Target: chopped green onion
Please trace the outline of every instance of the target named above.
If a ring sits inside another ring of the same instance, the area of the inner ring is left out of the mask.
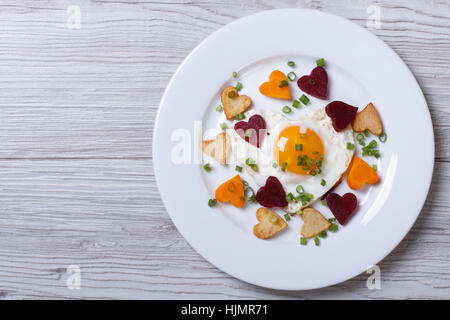
[[[221,126],[222,130],[224,130],[224,131],[228,129],[228,127],[226,123],[222,123]]]
[[[237,78],[238,75],[237,72],[233,72],[232,74],[233,78]]]
[[[366,137],[370,136],[369,135],[369,132],[367,128],[366,130],[363,131],[365,132],[363,132]]]
[[[295,66],[295,62],[293,61],[288,61],[287,65],[288,63],[288,66],[293,67]]]
[[[312,176],[316,176],[317,174],[317,172],[315,171],[311,171],[309,174]]]
[[[312,152],[313,155],[316,155],[320,153],[317,151]]]
[[[210,172],[212,170],[209,163],[206,163],[203,167],[206,172]]]
[[[299,99],[304,105],[307,105],[310,101],[310,100],[307,96],[303,94]]]
[[[253,129],[247,129],[245,133],[245,136],[250,138],[252,135]]]
[[[289,81],[283,80],[282,80],[279,85],[279,88],[281,88],[285,87],[289,85],[288,82]]]
[[[379,150],[375,149],[370,149],[372,150],[363,150],[363,151],[362,155],[365,156],[372,156],[378,159],[379,157],[380,159],[380,154]]]
[[[248,182],[242,179],[242,184],[243,182],[244,187],[248,187]]]
[[[319,246],[320,242],[319,238],[318,237],[314,237],[314,241],[316,246]]]
[[[272,214],[270,218],[270,220],[272,223],[276,223],[278,221],[278,217],[276,215]]]
[[[217,204],[217,200],[215,199],[209,199],[208,201],[208,205],[209,207],[213,207]]]
[[[324,186],[326,185],[326,182],[323,178],[321,181],[321,185]]]
[[[347,149],[350,150],[354,150],[355,146],[355,145],[349,142],[347,142]]]
[[[335,222],[336,220],[336,218],[329,218],[328,221],[331,222]]]
[[[302,205],[304,206],[310,202],[313,198],[314,196],[311,194],[305,193],[301,193],[296,197],[296,201],[297,200],[301,201]]]
[[[277,168],[278,166],[278,164],[274,162],[272,165],[273,168]]]
[[[251,203],[256,203],[256,198],[254,190],[250,187],[246,187],[244,190],[244,191],[246,195],[249,190],[252,193],[250,197],[248,197],[247,201]]]
[[[297,108],[301,107],[300,106],[300,102],[298,100],[294,100],[292,104],[292,107]]]
[[[368,145],[362,148],[362,155],[365,156],[375,156],[373,157],[378,158],[380,157],[380,153],[378,149],[376,149],[377,145],[378,145],[376,141],[374,140],[372,140]]]
[[[245,162],[253,171],[258,172],[259,169],[255,161],[251,158],[247,158]]]
[[[235,118],[237,120],[241,120],[245,119],[245,115],[244,113],[240,113],[236,115]]]
[[[377,165],[375,164],[371,167],[376,171],[377,171]]]
[[[295,147],[296,151],[301,151],[303,149],[303,145],[301,144],[295,144]]]
[[[375,140],[373,140],[368,144],[367,148],[368,146],[368,149],[372,149],[376,147],[377,147],[378,144],[377,143]]]
[[[324,238],[328,237],[327,236],[327,232],[325,231],[323,231],[319,233],[319,237]]]
[[[221,112],[223,111],[223,109],[222,105],[218,105],[216,108],[216,111]]]
[[[356,140],[359,142],[364,141],[365,137],[363,134],[359,133],[356,135]]]
[[[320,159],[316,161],[316,164],[318,168],[321,168],[322,164],[322,159],[321,161]]]
[[[229,99],[230,98],[234,98],[236,94],[236,92],[234,91],[229,91],[228,94]]]
[[[288,164],[286,163],[288,162],[284,162],[282,168],[280,169],[284,172],[286,169]]]
[[[329,206],[327,204],[327,200],[326,199],[322,199],[321,201],[322,205],[327,206]]]
[[[324,58],[323,58],[316,60],[317,67],[318,66],[323,67],[325,66],[325,62]]]
[[[299,185],[296,187],[296,191],[300,194],[306,193],[305,192],[305,191],[303,187],[301,186],[303,185]]]
[[[329,227],[329,231],[333,232],[337,232],[339,227],[338,226],[337,224],[333,224]]]
[[[294,197],[292,193],[288,193],[286,196],[286,201],[290,203],[291,202],[294,200]]]
[[[384,132],[382,133],[378,136],[380,142],[385,143],[387,140],[387,136]]]
[[[285,113],[289,113],[293,110],[288,106],[284,106],[282,109],[283,112]]]
[[[236,166],[235,169],[237,172],[242,172],[243,169],[242,166]]]
[[[301,239],[300,237],[300,244],[303,245],[307,245],[307,239],[302,237]]]
[[[245,162],[247,166],[248,165],[251,165],[256,164],[255,160],[254,160],[251,158],[247,158]]]
[[[290,221],[291,218],[289,214],[287,212],[284,216],[284,217],[286,221]]]
[[[296,213],[296,215],[301,216],[303,214],[303,210],[301,209],[299,209]]]
[[[236,190],[236,187],[234,183],[232,182],[230,182],[227,186],[228,191],[233,192]]]
[[[237,91],[240,91],[241,90],[243,86],[242,83],[238,82],[237,81],[236,87],[235,87]]]
[[[296,74],[294,72],[290,72],[287,74],[287,78],[291,81],[295,81],[297,78]]]

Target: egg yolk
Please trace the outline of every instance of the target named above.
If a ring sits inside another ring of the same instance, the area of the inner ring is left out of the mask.
[[[315,131],[306,128],[306,132],[301,132],[300,126],[291,126],[283,130],[278,137],[275,147],[275,158],[282,170],[302,175],[306,175],[311,174],[321,167],[324,157],[324,149],[322,141]]]

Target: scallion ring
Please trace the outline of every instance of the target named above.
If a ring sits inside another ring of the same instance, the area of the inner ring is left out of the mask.
[[[380,142],[385,143],[387,141],[387,137],[386,133],[382,132],[384,133],[381,133],[378,137]]]
[[[295,81],[297,78],[296,74],[294,72],[290,72],[287,74],[287,78],[291,81]]]
[[[284,106],[282,109],[283,112],[285,113],[289,113],[293,110],[288,106]]]

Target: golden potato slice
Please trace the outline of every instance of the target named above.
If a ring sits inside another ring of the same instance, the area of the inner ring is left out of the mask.
[[[383,127],[379,116],[377,111],[371,102],[363,110],[358,113],[353,121],[352,125],[354,132],[361,132],[367,129],[373,134],[379,136],[383,131]]]
[[[222,165],[226,165],[227,157],[231,150],[231,142],[230,138],[228,134],[224,132],[218,134],[215,139],[211,140],[202,140],[202,151],[214,159]]]
[[[258,224],[254,226],[253,231],[254,235],[262,239],[268,239],[272,237],[276,234],[283,230],[287,227],[287,223],[276,213],[268,209],[260,207],[256,212],[256,216],[259,222]]]
[[[304,221],[303,225],[301,229],[301,235],[305,238],[311,238],[316,236],[323,231],[328,230],[331,224],[320,212],[313,208],[309,207],[304,209],[303,210],[302,217]]]
[[[225,114],[227,119],[229,120],[233,118],[237,115],[241,113],[246,111],[250,106],[252,102],[251,98],[245,95],[239,95],[237,89],[233,87],[229,86],[223,90],[221,95],[221,99]]]

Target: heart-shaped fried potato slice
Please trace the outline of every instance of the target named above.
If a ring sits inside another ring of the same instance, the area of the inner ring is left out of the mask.
[[[287,227],[287,223],[275,212],[265,208],[259,208],[256,212],[256,216],[259,222],[258,224],[254,226],[253,231],[254,235],[262,239],[268,239],[272,237],[276,234],[283,230]]]
[[[353,121],[352,127],[355,132],[361,132],[366,130],[369,130],[372,134],[376,135],[380,135],[383,131],[383,127],[378,113],[372,103],[369,103],[362,111],[358,113]]]
[[[331,224],[321,213],[313,208],[309,207],[304,209],[303,210],[302,216],[304,223],[301,229],[301,235],[305,238],[311,238],[316,236],[323,231],[328,230]]]
[[[218,134],[215,139],[211,140],[202,140],[202,151],[214,159],[222,165],[226,165],[227,157],[231,150],[231,140],[228,134],[224,132]]]
[[[221,99],[225,114],[227,119],[229,120],[233,118],[237,115],[246,111],[250,106],[252,102],[251,98],[245,95],[239,95],[237,89],[233,87],[229,86],[223,90],[221,95]]]

